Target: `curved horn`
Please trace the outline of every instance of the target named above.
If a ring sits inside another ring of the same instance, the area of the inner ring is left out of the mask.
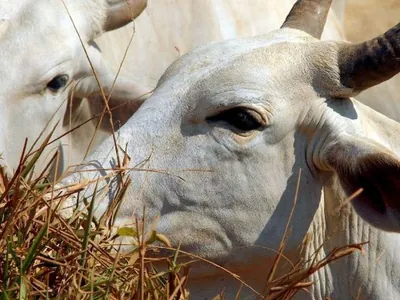
[[[400,72],[400,22],[398,24],[383,34],[369,41],[358,44],[343,44],[339,50],[339,66],[341,83],[347,87],[353,89],[353,92],[359,92],[385,81],[389,79]]]
[[[127,24],[140,15],[147,5],[147,0],[107,0],[107,1],[109,7],[107,13],[107,18],[106,23],[103,30],[108,31],[113,30],[121,27]]]
[[[307,33],[316,38],[320,38],[326,22],[327,17],[331,4],[332,0],[298,0],[294,5],[291,10],[281,28],[285,28],[287,27],[301,30]]]

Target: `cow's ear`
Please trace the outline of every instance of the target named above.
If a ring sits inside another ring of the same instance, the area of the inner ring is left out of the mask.
[[[114,78],[108,75],[98,76],[96,80],[95,76],[89,76],[81,80],[71,92],[71,96],[74,97],[75,101],[80,98],[86,98],[91,116],[94,117],[93,121],[96,125],[99,120],[101,120],[100,129],[107,132],[112,132],[112,128],[110,125],[109,115],[106,111],[106,106],[104,96],[108,99],[108,105],[112,113],[113,122],[115,130],[119,129],[139,108],[142,104],[150,95],[150,89],[139,86],[123,77],[118,77],[114,83]],[[100,88],[97,79],[99,80],[102,90]]]
[[[91,64],[89,64],[86,56],[82,54],[81,60],[78,64],[80,68],[77,77],[76,84],[70,91],[70,96],[74,103],[81,103],[83,98],[87,99],[91,116],[96,116],[102,113],[106,107],[103,97],[103,93],[109,101],[109,105],[112,110],[113,119],[115,123],[115,129],[117,129],[129,119],[149,96],[152,89],[149,87],[137,84],[127,77],[120,75],[116,78],[112,69],[95,44],[91,44],[87,49]],[[106,113],[100,128],[106,131],[111,130],[109,121]],[[84,109],[82,105],[73,105],[69,108],[71,109]],[[70,111],[75,115],[79,112],[77,111]],[[96,76],[91,68],[95,70]]]
[[[121,27],[127,24],[132,21],[141,14],[147,5],[147,0],[107,0],[108,8],[107,13],[107,17],[106,22],[104,26],[104,30],[107,31],[113,30]]]
[[[351,201],[357,213],[365,220],[377,228],[388,231],[400,232],[400,160],[394,153],[371,140],[358,138],[346,135],[342,135],[332,144],[322,152],[323,160],[337,175],[344,190],[348,196],[349,196],[363,188],[362,192]]]

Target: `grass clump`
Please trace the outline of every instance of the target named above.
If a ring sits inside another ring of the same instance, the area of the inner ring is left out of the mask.
[[[167,238],[153,231],[148,235],[138,231],[135,226],[120,228],[117,234],[112,230],[113,212],[107,212],[100,222],[93,217],[93,207],[94,199],[86,199],[88,205],[86,211],[75,210],[71,216],[66,218],[59,215],[58,209],[67,195],[78,194],[85,186],[81,184],[68,188],[68,194],[61,194],[54,183],[49,180],[51,162],[57,161],[58,153],[53,156],[45,170],[37,177],[33,175],[34,167],[50,138],[51,134],[36,151],[22,154],[19,166],[11,177],[7,174],[4,167],[0,167],[0,277],[1,299],[179,299],[186,296],[181,271],[186,269],[185,265],[179,265],[176,261],[177,256],[154,259],[147,259],[146,254],[147,248],[156,242],[170,246]],[[135,249],[129,253],[121,253],[120,248],[121,244],[115,241],[118,236],[130,236]],[[116,204],[121,200],[129,179],[121,187],[115,200]],[[161,272],[151,265],[155,262],[168,266],[165,271]]]
[[[98,221],[93,217],[93,205],[96,195],[91,199],[82,199],[86,204],[86,210],[75,210],[69,218],[60,216],[58,209],[68,195],[75,194],[79,197],[86,185],[81,183],[62,191],[49,178],[52,163],[58,160],[58,152],[52,157],[44,171],[37,176],[33,176],[36,163],[50,139],[51,133],[36,151],[27,151],[25,146],[18,167],[12,176],[6,173],[4,168],[0,166],[0,279],[1,299],[189,299],[191,293],[185,288],[189,279],[190,263],[199,260],[207,261],[199,257],[171,247],[167,237],[156,232],[155,226],[146,232],[143,225],[145,220],[138,220],[131,226],[113,230],[113,220],[130,181],[122,171],[116,175],[122,178],[120,187],[113,204]],[[283,254],[286,238],[284,236],[273,267],[268,276],[268,283],[263,295],[259,294],[260,299],[289,299],[300,290],[309,288],[314,283],[307,280],[309,276],[321,268],[334,261],[362,249],[362,244],[350,245],[335,249],[325,258],[318,261],[314,258],[306,263],[299,260],[285,276],[278,278],[273,277],[279,263],[279,259]],[[134,250],[127,253],[121,251],[121,244],[115,240],[121,236],[130,239]],[[169,249],[172,255],[165,257],[157,257],[148,255],[150,248],[154,252],[160,248]],[[229,273],[241,282],[238,276],[210,262],[209,263]],[[178,259],[183,256],[187,258],[184,264]],[[214,299],[225,299],[222,293]],[[236,299],[241,299],[239,291]],[[160,265],[165,267],[160,271]]]

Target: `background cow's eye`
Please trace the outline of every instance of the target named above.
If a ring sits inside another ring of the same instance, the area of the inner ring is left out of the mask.
[[[69,76],[64,74],[65,75],[59,75],[55,77],[49,82],[47,84],[47,88],[51,90],[52,92],[56,92],[60,90],[61,88],[65,87],[69,79]]]
[[[207,121],[212,122],[223,122],[238,130],[243,131],[249,131],[257,129],[263,126],[264,122],[260,114],[253,110],[248,108],[242,107],[237,107],[221,112],[214,116],[207,118]]]

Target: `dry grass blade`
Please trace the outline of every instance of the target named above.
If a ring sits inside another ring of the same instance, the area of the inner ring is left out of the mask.
[[[107,103],[110,101],[112,94],[114,90],[115,84],[120,73],[124,62],[128,53],[128,51],[132,43],[135,34],[135,30],[134,23],[133,21],[133,29],[127,46],[124,53],[122,60],[119,65],[116,75],[114,79],[107,99]],[[98,131],[100,125],[104,116],[104,114],[108,111],[111,115],[110,110],[111,112],[110,107],[106,106],[101,114],[96,126],[95,130],[87,148],[84,158],[86,158],[89,153],[93,143],[95,136]],[[113,131],[114,133],[114,127],[111,127]]]
[[[333,213],[335,215],[339,213],[345,206],[349,205],[349,203],[363,192],[363,190],[364,189],[360,188],[347,198]]]
[[[118,167],[121,167],[120,157],[119,154],[119,150],[115,133],[113,118],[109,104],[108,99],[102,86],[96,71],[91,61],[87,51],[80,34],[70,13],[67,6],[64,1],[65,0],[61,0],[67,13],[76,32],[80,41],[83,50],[84,50],[85,54],[97,83],[100,89],[100,92],[104,102],[106,111],[109,115],[109,118],[110,126],[112,130],[112,135],[116,154],[117,164]]]
[[[271,291],[266,299],[276,300],[277,299],[287,299],[287,297],[282,297],[286,294],[296,292],[300,289],[302,289],[307,286],[310,286],[309,282],[304,283],[303,281],[310,277],[311,275],[327,265],[335,261],[344,257],[352,254],[356,251],[360,251],[363,252],[363,246],[368,243],[364,243],[354,244],[336,248],[331,251],[326,257],[319,261],[315,262],[310,266],[305,266],[296,270],[289,275],[291,276],[286,276],[279,281],[281,283],[275,282],[276,286],[270,289]]]

